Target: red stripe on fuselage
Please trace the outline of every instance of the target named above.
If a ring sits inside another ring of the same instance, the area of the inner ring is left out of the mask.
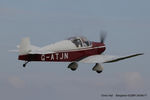
[[[81,49],[77,50],[61,51],[55,53],[41,54],[31,54],[23,55],[19,55],[18,59],[20,60],[31,61],[51,61],[55,62],[59,61],[62,62],[73,61],[77,61],[81,60],[81,59],[89,56],[94,55],[100,54],[105,51],[105,45],[101,43],[96,42],[92,42],[92,47],[88,48]]]

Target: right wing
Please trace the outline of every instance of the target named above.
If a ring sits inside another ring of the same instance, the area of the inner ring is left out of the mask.
[[[143,53],[136,53],[138,54],[134,54],[126,56],[117,56],[103,55],[95,55],[87,57],[79,61],[79,62],[88,63],[110,63],[115,62],[126,59],[137,56],[145,54]]]

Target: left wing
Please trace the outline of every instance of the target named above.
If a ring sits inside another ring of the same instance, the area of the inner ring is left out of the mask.
[[[110,63],[115,62],[126,59],[137,56],[145,54],[143,53],[136,53],[138,54],[134,54],[126,56],[117,56],[103,55],[96,55],[87,57],[79,61],[79,62],[88,63]]]
[[[30,54],[46,54],[50,53],[54,53],[56,52],[45,51],[37,50],[33,50],[27,53]]]

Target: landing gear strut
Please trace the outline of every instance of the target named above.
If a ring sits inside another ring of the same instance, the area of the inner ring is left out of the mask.
[[[26,67],[26,64],[30,62],[28,61],[26,61],[23,65],[23,67]]]

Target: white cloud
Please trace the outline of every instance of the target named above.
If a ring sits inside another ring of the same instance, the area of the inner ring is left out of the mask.
[[[8,80],[8,81],[13,87],[18,88],[24,88],[24,81],[20,79],[20,78],[16,76],[11,76],[13,77],[9,77]]]
[[[125,83],[129,89],[133,89],[140,88],[144,85],[143,79],[140,73],[138,72],[127,72],[126,74],[125,72],[124,79],[125,79]]]

